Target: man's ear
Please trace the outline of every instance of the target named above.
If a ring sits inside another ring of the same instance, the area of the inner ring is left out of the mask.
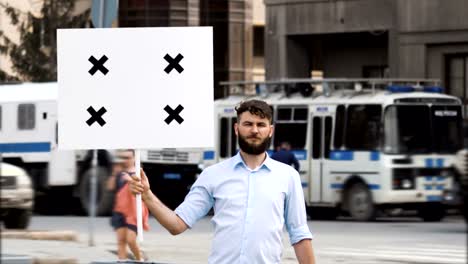
[[[238,123],[236,123],[238,122],[234,123],[234,130],[237,137],[238,135]]]
[[[274,125],[270,125],[270,130],[271,128],[269,136],[271,138],[274,132],[274,127],[275,129]]]

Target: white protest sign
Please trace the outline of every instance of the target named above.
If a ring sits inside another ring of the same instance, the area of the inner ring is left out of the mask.
[[[141,149],[189,147],[214,147],[213,82],[213,44],[211,27],[172,27],[170,28],[115,28],[93,29],[58,29],[57,39],[59,100],[58,105],[59,149],[116,149],[120,148]]]

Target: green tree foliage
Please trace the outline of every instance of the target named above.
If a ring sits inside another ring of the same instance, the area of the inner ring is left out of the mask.
[[[78,15],[72,15],[75,4],[75,0],[45,0],[42,10],[42,18],[35,18],[31,13],[23,14],[27,19],[20,19],[20,11],[8,6],[3,5],[0,8],[5,8],[6,12],[9,16],[13,25],[17,26],[20,34],[20,44],[13,43],[4,33],[0,31],[0,53],[5,54],[11,58],[13,71],[17,73],[21,81],[41,82],[48,81],[55,81],[57,77],[56,35],[56,29],[61,28],[81,28],[85,27],[89,24],[90,10]],[[10,81],[19,79],[0,71],[0,81]]]

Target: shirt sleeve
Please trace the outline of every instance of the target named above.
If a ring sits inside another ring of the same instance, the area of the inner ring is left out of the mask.
[[[214,200],[209,187],[206,173],[202,173],[192,187],[182,203],[176,208],[175,213],[191,228],[196,222],[207,214],[214,204]]]
[[[285,207],[285,220],[286,228],[288,232],[291,245],[293,245],[302,240],[307,239],[312,239],[313,237],[308,227],[307,222],[307,218],[305,206],[305,202],[300,178],[299,174],[295,170],[290,178],[289,187],[289,192],[286,198]]]

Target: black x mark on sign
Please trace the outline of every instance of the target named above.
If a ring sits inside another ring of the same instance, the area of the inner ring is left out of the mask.
[[[107,110],[103,107],[100,108],[99,111],[96,112],[92,106],[90,106],[87,110],[91,115],[91,117],[85,122],[89,125],[87,126],[91,126],[94,122],[98,122],[101,127],[105,125],[106,123],[102,117],[103,114],[107,112]]]
[[[174,58],[173,58],[168,54],[165,55],[164,58],[169,64],[164,70],[168,75],[172,70],[173,69],[175,69],[180,73],[184,70],[182,66],[179,64],[180,62],[183,58],[183,57],[180,53]]]
[[[92,56],[88,59],[93,65],[93,66],[88,72],[92,75],[94,75],[95,74],[97,70],[101,71],[105,76],[109,70],[108,69],[104,67],[104,64],[108,59],[106,55],[104,55],[98,60],[93,56]]]
[[[174,119],[180,124],[185,120],[179,115],[180,113],[184,108],[183,106],[179,105],[178,105],[176,109],[173,110],[170,106],[166,105],[166,106],[164,109],[169,115],[164,121],[169,125]]]

